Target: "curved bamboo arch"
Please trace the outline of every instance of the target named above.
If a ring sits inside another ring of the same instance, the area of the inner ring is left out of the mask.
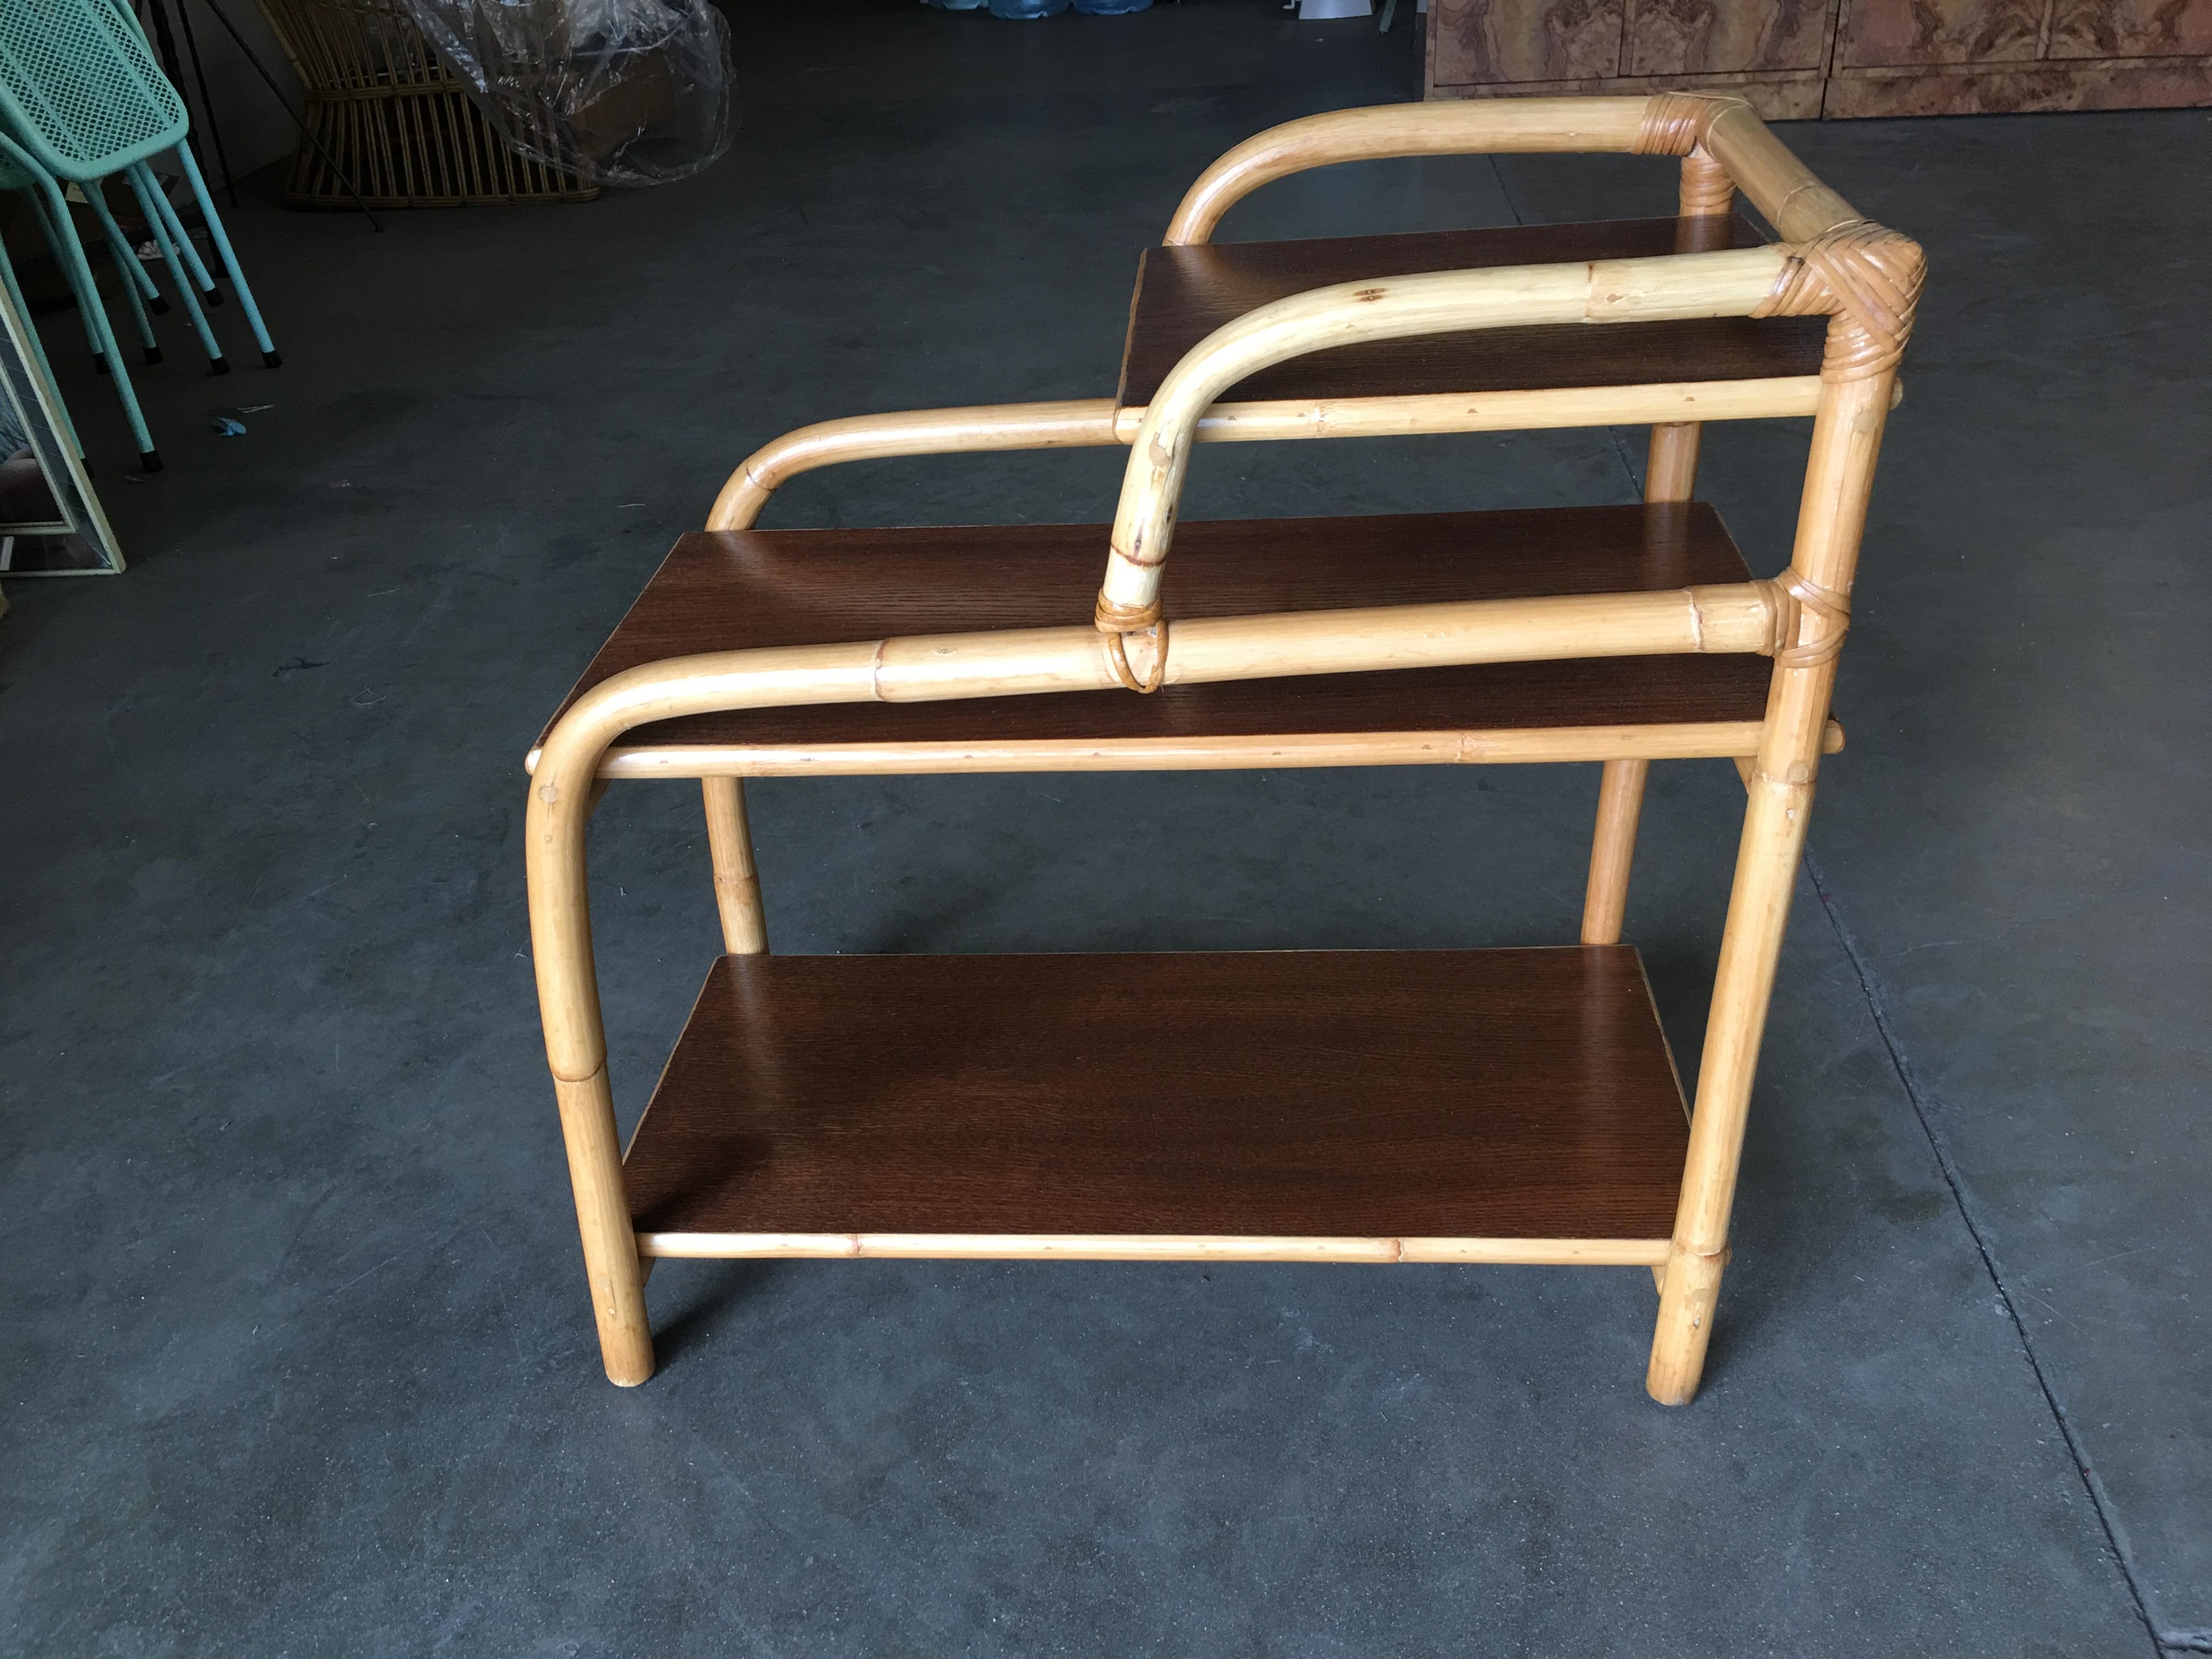
[[[1220,156],[1194,183],[1176,210],[1164,240],[1170,246],[1206,242],[1231,206],[1267,183],[1306,170],[1355,161],[1458,154],[1606,153],[1686,155],[1700,148],[1722,167],[1784,240],[1805,240],[1861,216],[1777,140],[1750,106],[1739,98],[1663,93],[1645,98],[1575,97],[1374,106],[1304,118],[1262,131]]]
[[[1102,631],[1132,634],[1158,623],[1160,579],[1199,418],[1224,390],[1264,368],[1315,350],[1362,342],[1480,328],[1749,315],[1766,302],[1792,267],[1789,249],[1768,246],[1717,252],[1591,263],[1443,272],[1333,286],[1274,301],[1226,325],[1191,349],[1159,386],[1135,435],[1114,524],[1106,574],[1098,598],[1095,622]]]
[[[1643,131],[1647,99],[1613,97],[1541,98],[1373,106],[1303,118],[1263,131],[1224,154],[1194,182],[1176,210],[1163,241],[1170,246],[1206,243],[1230,208],[1262,185],[1299,172],[1353,161],[1460,154],[1635,152]]]

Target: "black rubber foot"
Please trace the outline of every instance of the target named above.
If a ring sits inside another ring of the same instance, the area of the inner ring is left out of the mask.
[[[148,365],[157,365],[162,362],[163,359],[161,349],[157,346],[149,346],[143,349],[143,362]]]
[[[264,366],[271,369],[281,368],[283,364],[283,359],[279,352],[273,350],[263,352]]]
[[[231,367],[226,357],[217,356],[210,360],[210,374],[214,375],[224,375],[230,373]]]
[[[140,459],[142,471],[148,473],[158,472],[163,470],[163,462],[156,452],[150,450],[141,453]]]
[[[210,288],[202,291],[202,297],[207,306],[210,307],[220,307],[225,303],[224,297],[219,289]]]
[[[146,301],[147,307],[151,313],[156,315],[166,315],[170,308],[169,303],[165,296],[155,295]]]
[[[91,355],[95,373],[104,375],[111,374],[110,366],[105,354],[101,352],[95,352]]]

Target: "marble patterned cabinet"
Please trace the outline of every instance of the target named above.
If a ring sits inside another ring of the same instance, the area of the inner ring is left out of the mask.
[[[1427,94],[1437,98],[1674,89],[1739,92],[1768,118],[1965,113],[2023,110],[2160,107],[2212,103],[2212,0],[1431,0]]]

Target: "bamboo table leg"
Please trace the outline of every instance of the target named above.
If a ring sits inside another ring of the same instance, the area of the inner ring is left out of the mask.
[[[1637,759],[1604,763],[1581,937],[1584,944],[1613,944],[1621,938],[1634,847],[1649,763]],[[1683,157],[1679,194],[1678,252],[1708,252],[1728,245],[1734,185],[1727,172],[1700,147]],[[1651,428],[1644,499],[1654,503],[1692,500],[1703,429],[1698,422],[1668,422]]]
[[[1596,828],[1594,837],[1581,938],[1584,945],[1617,944],[1620,939],[1642,799],[1650,764],[1645,759],[1610,760],[1603,763]]]
[[[1700,1070],[1685,1172],[1647,1378],[1648,1392],[1662,1404],[1684,1405],[1693,1397],[1701,1376],[1723,1269],[1753,1079],[1805,836],[1842,633],[1902,331],[1885,362],[1869,362],[1866,330],[1848,312],[1832,319],[1822,402],[1814,428],[1788,586],[1803,605],[1789,647],[1778,652],[1765,735],[1747,781],[1748,800]],[[1917,295],[1917,250],[1911,251],[1903,288]]]
[[[734,777],[709,776],[702,780],[716,902],[726,951],[732,955],[765,953],[768,946],[761,893],[750,839],[741,780]]]

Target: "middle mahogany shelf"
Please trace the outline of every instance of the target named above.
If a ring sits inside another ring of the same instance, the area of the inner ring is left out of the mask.
[[[1115,690],[921,702],[799,706],[691,715],[626,733],[600,769],[613,776],[1238,767],[1744,756],[1755,750],[1771,665],[1757,655],[1705,654],[1520,662],[1169,686],[1149,696]],[[561,707],[624,669],[699,653],[1086,623],[1108,544],[1108,526],[1049,525],[696,532],[682,538]],[[1164,577],[1169,619],[1680,588],[1747,580],[1747,565],[1710,505],[1689,503],[1181,524]]]

